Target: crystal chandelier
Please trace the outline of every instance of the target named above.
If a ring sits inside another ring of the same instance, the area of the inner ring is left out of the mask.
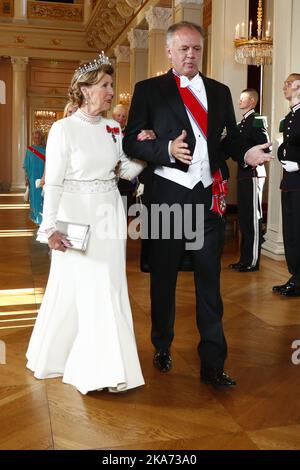
[[[122,93],[120,94],[119,95],[119,103],[123,105],[128,106],[130,104],[131,100],[131,94],[129,93]]]
[[[263,4],[262,0],[259,0],[257,14],[257,37],[252,36],[252,21],[250,21],[248,34],[245,34],[245,23],[239,24],[236,26],[234,43],[235,47],[235,59],[238,63],[258,66],[271,65],[272,63],[272,58],[273,40],[270,34],[270,28],[271,24],[269,20],[266,28],[263,27]]]

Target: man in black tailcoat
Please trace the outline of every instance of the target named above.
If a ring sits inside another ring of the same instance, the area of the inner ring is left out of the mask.
[[[174,335],[175,305],[175,295],[178,270],[188,244],[193,265],[196,294],[196,319],[201,338],[198,348],[201,364],[201,381],[219,387],[232,387],[237,383],[224,372],[224,364],[227,354],[227,347],[222,324],[223,307],[220,291],[220,260],[223,246],[224,230],[224,199],[228,174],[225,158],[232,156],[240,161],[255,166],[273,158],[263,151],[266,146],[259,146],[249,150],[239,142],[231,95],[227,86],[202,76],[199,72],[203,51],[203,33],[201,27],[189,22],[181,22],[169,27],[167,34],[167,52],[173,67],[167,74],[139,82],[135,88],[123,143],[123,147],[126,154],[150,163],[153,173],[150,198],[151,208],[177,206],[184,212],[187,207],[191,209],[188,218],[195,234],[195,241],[184,235],[178,237],[178,228],[185,232],[186,222],[183,217],[180,226],[173,216],[169,218],[170,236],[164,236],[167,221],[163,218],[156,234],[150,241],[152,343],[155,348],[153,363],[162,373],[171,370],[172,361],[170,348]],[[156,136],[155,140],[143,140],[137,135],[145,129],[152,129]],[[203,208],[204,225],[199,222],[198,207]],[[201,246],[201,230],[204,236],[203,246]],[[157,230],[152,218],[151,229]]]

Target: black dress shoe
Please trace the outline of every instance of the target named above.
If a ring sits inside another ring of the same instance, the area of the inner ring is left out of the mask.
[[[232,269],[237,270],[243,266],[245,266],[242,263],[238,262],[236,263],[229,264],[229,266],[228,267]]]
[[[288,281],[284,284],[280,285],[277,285],[273,286],[272,291],[275,292],[280,293],[284,290],[290,286],[296,287],[295,286],[295,285],[292,280],[291,282],[290,280]]]
[[[161,372],[168,372],[171,370],[172,364],[172,359],[169,350],[163,351],[165,350],[156,350],[153,359],[153,365]]]
[[[288,297],[296,297],[300,296],[300,287],[296,286],[295,284],[291,282],[285,288],[280,291],[280,295]]]
[[[205,384],[209,384],[213,385],[214,388],[226,388],[233,387],[237,385],[236,381],[229,377],[223,370],[219,370],[209,369],[207,370],[201,370],[201,373],[200,378],[201,382]]]
[[[259,266],[242,266],[236,270],[239,272],[252,272],[257,271],[259,270]]]

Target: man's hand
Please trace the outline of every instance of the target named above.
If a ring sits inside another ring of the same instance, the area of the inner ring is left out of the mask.
[[[192,158],[190,154],[190,150],[188,148],[188,144],[184,142],[185,139],[188,133],[184,130],[182,130],[182,133],[173,141],[172,142],[170,147],[170,151],[173,157],[185,164],[190,165],[192,160]]]
[[[299,167],[298,163],[291,161],[287,161],[281,160],[281,163],[283,167],[286,171],[290,173],[299,171]]]
[[[137,140],[140,141],[150,140],[154,140],[156,139],[156,135],[153,130],[142,130],[137,136]]]
[[[269,162],[275,158],[274,156],[268,153],[265,153],[264,150],[265,149],[269,148],[272,144],[273,143],[269,142],[268,143],[257,145],[251,148],[246,152],[244,160],[247,165],[254,167],[264,164],[264,163]]]

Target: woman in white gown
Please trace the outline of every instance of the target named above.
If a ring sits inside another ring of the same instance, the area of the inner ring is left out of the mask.
[[[115,167],[119,161],[119,176],[132,181],[142,170],[145,164],[127,158],[122,152],[122,135],[118,122],[104,118],[99,114],[110,109],[113,96],[112,77],[113,70],[107,58],[102,53],[98,60],[79,68],[74,74],[69,93],[73,104],[78,106],[78,110],[71,116],[54,123],[49,134],[46,152],[46,173],[45,196],[42,227],[47,233],[49,246],[53,249],[50,272],[47,287],[27,351],[27,367],[33,371],[35,377],[41,379],[63,376],[63,382],[74,385],[81,393],[107,388],[111,391],[121,391],[144,385],[137,352],[126,280],[126,218],[115,175]],[[72,249],[67,238],[56,229],[56,220],[91,225],[91,234],[85,252]]]

